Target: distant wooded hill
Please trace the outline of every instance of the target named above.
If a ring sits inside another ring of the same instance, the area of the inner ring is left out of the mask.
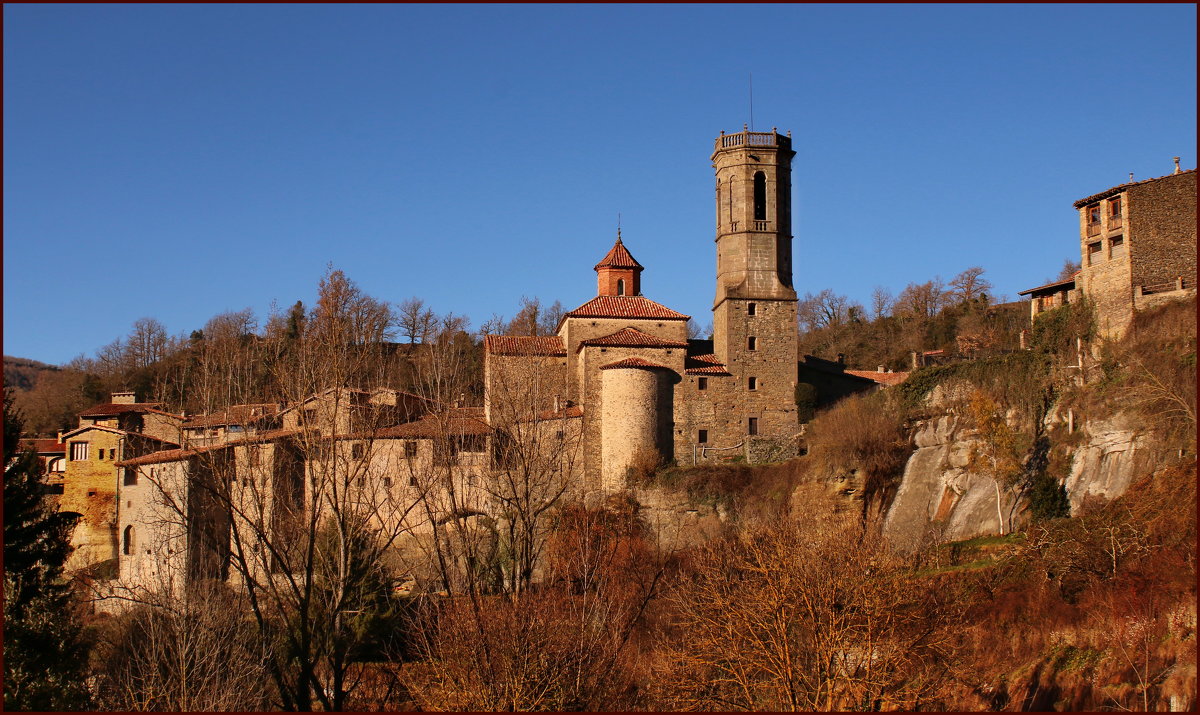
[[[35,360],[5,355],[3,358],[4,362],[4,386],[24,390],[32,389],[41,374],[45,372],[57,372],[61,370],[58,366],[46,364]]]

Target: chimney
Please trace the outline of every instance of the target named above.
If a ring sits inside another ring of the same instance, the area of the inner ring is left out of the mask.
[[[1174,168],[1173,175],[1182,173],[1180,166],[1180,161],[1181,157],[1175,155],[1174,160]]]
[[[838,353],[837,356],[837,362],[844,365],[845,363],[845,357],[844,353]]]
[[[554,407],[553,409],[555,413],[559,412],[561,408],[561,400],[560,395],[556,394],[554,397]]]
[[[884,373],[885,371],[885,366],[880,364],[877,368],[877,372]]]
[[[137,400],[135,392],[131,391],[125,391],[121,392],[112,392],[110,400],[114,404],[136,404]]]

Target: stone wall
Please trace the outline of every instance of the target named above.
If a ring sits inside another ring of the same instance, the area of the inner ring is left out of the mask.
[[[601,490],[602,440],[602,425],[605,401],[602,386],[603,365],[632,357],[639,357],[670,368],[670,373],[662,377],[658,393],[665,402],[655,415],[658,443],[666,459],[672,459],[675,445],[669,437],[675,427],[677,403],[680,394],[676,389],[683,373],[686,350],[682,348],[635,348],[586,346],[576,355],[576,374],[580,385],[579,402],[584,407],[583,424],[583,469],[586,492]],[[613,330],[600,335],[610,334]]]
[[[1131,279],[1134,286],[1151,286],[1171,283],[1181,276],[1190,282],[1194,281],[1197,269],[1196,258],[1196,174],[1194,171],[1164,177],[1151,182],[1130,187],[1128,191],[1129,248],[1132,271]]]
[[[64,489],[58,508],[63,512],[75,512],[83,515],[72,533],[72,545],[75,549],[67,561],[67,568],[71,570],[85,567],[116,557],[116,526],[117,468],[113,465],[122,458],[123,435],[103,429],[90,429],[67,439],[67,459],[64,474]],[[73,444],[88,442],[88,460],[73,460]]]
[[[604,491],[610,493],[623,490],[627,485],[626,474],[629,467],[636,464],[643,451],[658,452],[660,381],[668,370],[639,368],[601,369],[602,399],[602,436],[601,440],[602,484]]]
[[[569,398],[582,403],[586,401],[584,378],[584,370],[581,359],[583,353],[578,351],[580,342],[613,334],[625,328],[633,328],[647,334],[667,340],[683,342],[687,339],[686,321],[636,318],[566,318],[560,334],[567,352],[569,364]],[[640,354],[636,351],[609,358],[608,362]],[[646,355],[647,359],[660,362],[659,358]],[[683,348],[676,348],[674,352],[683,353]],[[653,350],[654,355],[660,355],[663,351]],[[608,352],[614,353],[611,347]]]
[[[744,429],[752,417],[758,419],[758,435],[779,437],[794,434],[797,429],[797,413],[794,393],[796,380],[797,346],[796,301],[786,300],[752,300],[730,299],[723,302],[714,313],[714,346],[738,386],[737,399],[725,419],[738,420]],[[755,341],[755,350],[748,348],[751,336]],[[750,378],[755,378],[755,390],[749,388]],[[754,315],[749,315],[752,304]]]
[[[1100,201],[1103,220],[1100,233],[1093,236],[1088,236],[1088,205],[1079,209],[1082,271],[1079,280],[1084,293],[1095,306],[1100,330],[1102,334],[1115,337],[1123,334],[1133,316],[1133,299],[1132,278],[1127,241],[1124,249],[1114,256],[1111,243],[1114,236],[1124,236],[1125,226],[1111,228],[1106,209],[1108,201]],[[1093,244],[1099,244],[1099,251],[1089,250]],[[1119,194],[1123,205],[1128,207],[1123,194]]]

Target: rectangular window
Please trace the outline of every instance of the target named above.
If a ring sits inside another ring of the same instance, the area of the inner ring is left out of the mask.
[[[708,430],[698,430],[698,436],[697,441],[701,444],[707,444],[708,440]]]
[[[756,316],[756,303],[748,303],[747,308],[747,316]]]
[[[98,460],[102,461],[105,457],[105,450],[103,449],[99,449],[98,452]]]
[[[418,481],[416,476],[410,476],[409,482],[409,486],[415,487],[419,486]]]
[[[71,442],[71,461],[86,461],[88,458],[88,442]]]
[[[748,435],[753,436],[758,435],[758,418],[752,417],[748,419]]]
[[[1088,266],[1103,261],[1101,242],[1097,241],[1088,244],[1087,248]]]
[[[756,351],[756,337],[750,335],[747,339],[747,349],[750,351]]]
[[[1109,200],[1109,216],[1118,218],[1122,216],[1122,206],[1120,197],[1116,197]]]
[[[116,452],[115,448],[109,450],[109,459],[113,461],[116,457]]]
[[[365,455],[365,445],[361,443],[353,443],[351,452],[353,459],[362,459]]]
[[[404,445],[405,455],[406,459],[414,459],[417,455],[417,443],[414,441],[406,441]]]
[[[1123,238],[1122,234],[1111,238],[1110,239],[1110,258],[1118,258],[1124,256],[1125,252]]]
[[[756,377],[748,377],[748,388],[751,392],[757,390],[758,385]]]
[[[1101,226],[1101,207],[1097,204],[1087,208],[1087,222],[1086,231],[1088,236],[1099,235]]]
[[[138,481],[137,468],[125,468],[123,484],[125,486],[132,486],[137,485]]]
[[[248,466],[255,467],[259,466],[260,462],[260,445],[252,445],[248,447],[247,458]]]
[[[707,390],[708,385],[707,378],[701,376],[698,380],[698,390]]]
[[[389,476],[385,476],[381,478],[382,485],[386,488],[390,488],[392,485],[392,478]]]

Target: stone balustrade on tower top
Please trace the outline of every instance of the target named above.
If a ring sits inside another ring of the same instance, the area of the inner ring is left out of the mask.
[[[791,142],[790,131],[787,136],[781,135],[774,129],[770,132],[753,132],[748,130],[732,134],[722,133],[715,141],[715,151],[731,148],[747,146],[770,147],[775,147],[787,149],[791,149]]]

